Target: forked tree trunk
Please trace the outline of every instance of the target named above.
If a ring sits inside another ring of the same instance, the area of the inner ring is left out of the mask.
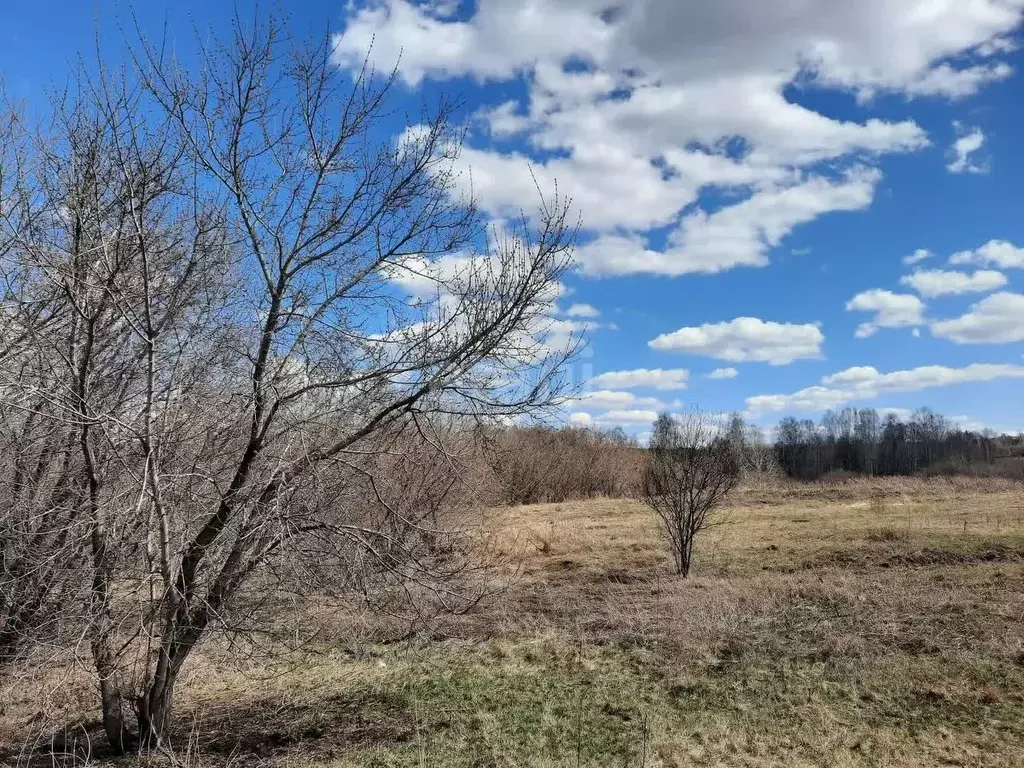
[[[103,728],[111,749],[116,754],[123,755],[139,750],[145,753],[159,750],[168,743],[173,709],[173,694],[178,675],[177,671],[160,685],[150,684],[148,691],[136,701],[137,735],[128,728],[125,719],[124,697],[115,671],[111,671],[105,676],[101,676],[100,683]],[[96,659],[97,669],[107,665],[99,659],[107,657],[101,650]],[[97,645],[94,641],[94,654],[97,654]]]
[[[157,750],[169,741],[169,731],[172,720],[174,687],[177,681],[177,670],[159,685],[153,684],[144,696],[139,699],[137,713],[141,747],[147,751]]]
[[[144,694],[136,701],[140,748],[147,752],[157,750],[168,744],[173,717],[174,690],[184,664],[202,635],[202,626],[191,625],[184,628],[170,616],[165,629],[166,635],[160,651],[160,655],[150,677],[146,682]]]
[[[129,729],[125,721],[125,703],[115,662],[101,638],[97,637],[93,642],[93,651],[97,669],[101,672],[100,683],[103,727],[112,751],[122,755],[138,750],[144,753],[157,751],[168,744],[172,722],[174,691],[184,660],[183,655],[177,663],[158,664],[152,678],[146,682],[145,693],[135,700],[135,715],[137,723],[137,734]]]

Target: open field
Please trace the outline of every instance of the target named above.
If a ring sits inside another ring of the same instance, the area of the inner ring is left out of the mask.
[[[692,579],[671,577],[652,515],[636,502],[609,500],[491,510],[486,525],[490,541],[508,563],[508,589],[432,636],[388,645],[364,622],[357,633],[339,628],[302,653],[272,662],[255,657],[239,663],[212,644],[194,664],[180,693],[179,757],[184,765],[379,766],[1011,766],[1024,764],[1024,495],[1020,486],[996,481],[902,481],[741,490],[734,498],[725,523],[701,540]],[[90,682],[73,670],[37,670],[0,692],[0,747],[8,764],[19,762],[17,743],[47,731],[56,714],[39,709],[44,696],[59,715],[90,725],[97,713],[77,709]]]

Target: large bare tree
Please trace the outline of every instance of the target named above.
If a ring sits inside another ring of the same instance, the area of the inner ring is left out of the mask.
[[[574,342],[554,348],[544,330],[576,237],[566,199],[542,197],[538,212],[489,231],[456,176],[460,137],[446,102],[393,137],[392,80],[364,69],[353,77],[335,68],[327,39],[303,47],[269,20],[235,25],[232,39],[204,46],[199,61],[175,62],[144,42],[133,46],[133,68],[80,78],[54,102],[52,123],[20,147],[3,208],[4,349],[0,351],[0,415],[18,458],[2,467],[30,500],[3,513],[29,536],[50,536],[47,552],[73,551],[85,586],[76,605],[98,677],[104,729],[116,751],[158,748],[168,740],[176,681],[194,648],[212,631],[229,625],[250,584],[265,589],[296,573],[363,588],[369,578],[414,584],[450,603],[458,589],[445,581],[461,569],[439,515],[460,471],[452,447],[475,421],[505,420],[559,403]],[[57,591],[56,577],[39,572],[46,599]],[[400,286],[416,283],[414,300]]]

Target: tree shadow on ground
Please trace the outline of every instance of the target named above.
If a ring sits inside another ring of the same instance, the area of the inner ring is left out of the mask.
[[[391,746],[409,741],[415,736],[415,721],[400,700],[372,694],[349,696],[334,694],[318,697],[313,694],[299,696],[273,695],[210,701],[183,707],[172,729],[169,746],[165,753],[147,758],[143,764],[170,765],[201,756],[204,765],[255,765],[291,754],[300,754],[305,760],[328,761],[352,750]],[[139,764],[139,756],[119,758],[112,755],[98,719],[66,726],[51,734],[39,738],[32,744],[0,754],[0,765],[30,768],[72,768],[123,763]]]

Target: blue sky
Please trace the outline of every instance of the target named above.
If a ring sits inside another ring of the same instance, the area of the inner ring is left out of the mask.
[[[755,422],[769,426],[785,415],[818,417],[823,409],[848,404],[903,409],[926,405],[972,426],[1024,431],[1024,71],[1024,0],[782,0],[654,1],[616,5],[613,0],[378,0],[348,3],[316,0],[288,10],[288,23],[296,34],[334,34],[338,67],[350,67],[368,56],[383,70],[399,61],[398,116],[443,92],[462,96],[470,132],[462,159],[481,205],[496,220],[537,203],[530,168],[542,186],[571,194],[585,222],[576,267],[552,317],[556,332],[586,331],[591,345],[573,373],[591,396],[574,405],[572,421],[646,431],[653,411],[695,406],[714,411],[744,410]],[[60,84],[79,53],[93,58],[98,31],[100,56],[113,63],[122,55],[119,28],[133,28],[126,3],[11,3],[0,12],[0,66],[10,95],[41,106],[43,89]],[[138,22],[147,35],[159,36],[166,21],[170,42],[184,56],[195,46],[193,29],[223,31],[240,2],[139,3]]]

